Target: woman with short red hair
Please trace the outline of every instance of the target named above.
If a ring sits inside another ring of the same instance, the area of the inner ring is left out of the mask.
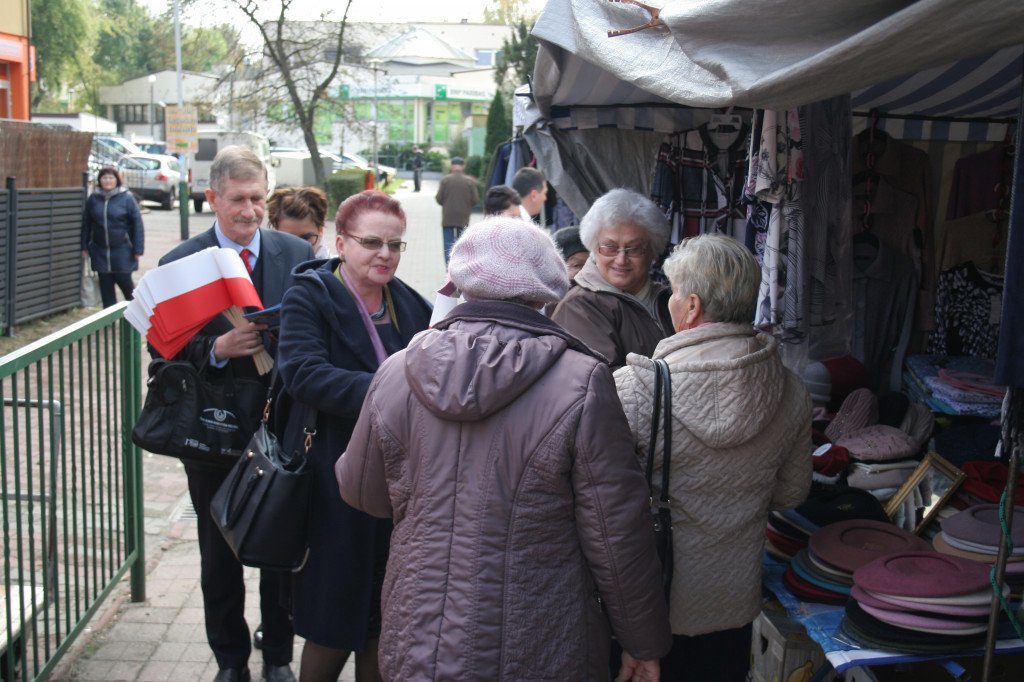
[[[374,372],[387,356],[405,347],[412,337],[428,327],[431,310],[424,298],[394,276],[405,247],[406,217],[398,202],[385,193],[369,190],[350,197],[339,206],[335,223],[337,258],[309,261],[294,269],[295,283],[283,298],[278,360],[290,408],[282,440],[287,452],[303,447],[308,412],[316,411],[315,433],[309,455],[314,477],[310,514],[310,552],[304,568],[293,576],[293,612],[295,632],[306,639],[301,660],[300,679],[304,682],[335,682],[351,652],[356,652],[356,680],[377,680],[376,648],[380,629],[380,594],[388,553],[391,523],[352,508],[341,499],[333,473],[334,462],[346,448]]]

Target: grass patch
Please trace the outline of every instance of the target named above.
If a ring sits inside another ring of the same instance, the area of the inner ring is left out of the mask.
[[[15,333],[13,337],[0,336],[0,358],[22,347],[60,330],[100,310],[100,308],[86,308],[76,307],[64,312],[26,322],[15,327]]]

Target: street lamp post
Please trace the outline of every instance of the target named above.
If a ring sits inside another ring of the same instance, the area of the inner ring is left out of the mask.
[[[154,132],[155,120],[154,93],[154,85],[157,77],[153,74],[150,74],[147,79],[150,86],[150,103],[149,110],[150,132],[150,138],[152,142],[156,140]]]

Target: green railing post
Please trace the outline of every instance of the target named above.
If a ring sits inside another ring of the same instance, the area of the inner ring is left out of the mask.
[[[141,449],[132,442],[131,431],[138,418],[141,407],[141,340],[139,334],[123,317],[119,323],[121,327],[120,361],[122,376],[131,378],[122,382],[124,404],[122,408],[122,441],[124,453],[125,488],[128,493],[126,504],[126,549],[129,554],[134,552],[137,556],[130,570],[131,599],[134,603],[146,600],[145,567],[145,542],[143,481]]]

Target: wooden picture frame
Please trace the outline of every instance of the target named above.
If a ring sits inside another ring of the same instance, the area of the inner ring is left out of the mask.
[[[919,535],[924,532],[927,527],[954,494],[966,478],[966,474],[947,460],[934,452],[929,452],[910,476],[887,503],[885,509],[887,515],[892,519],[900,509],[908,496],[924,481],[926,476],[938,474],[949,480],[949,485],[936,499],[935,495],[926,505],[924,515],[915,528],[914,533]]]

